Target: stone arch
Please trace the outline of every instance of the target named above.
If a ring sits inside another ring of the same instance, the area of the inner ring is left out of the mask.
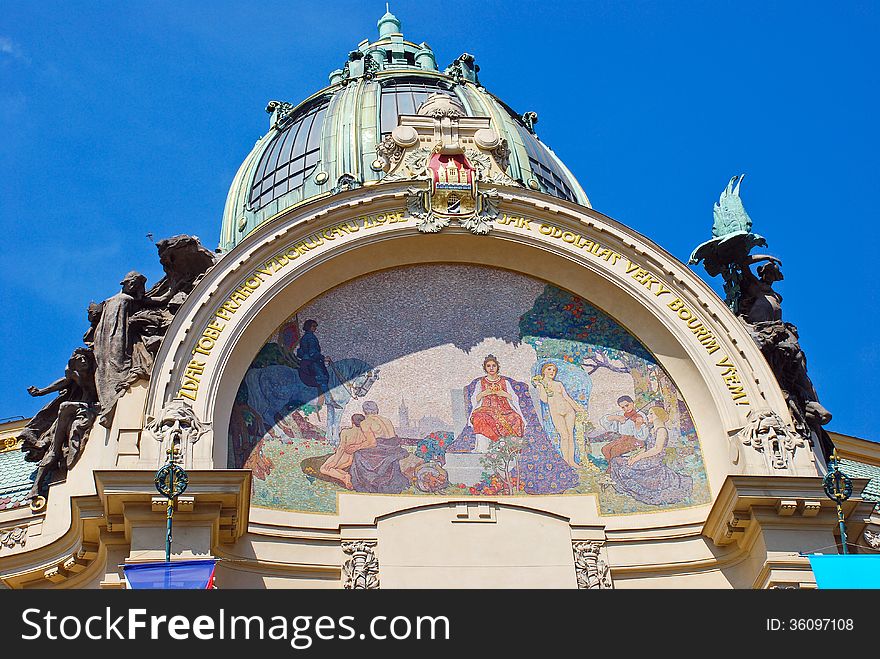
[[[199,443],[193,465],[201,468],[225,467],[229,413],[239,382],[268,335],[295,310],[330,288],[369,273],[404,265],[431,263],[476,263],[510,270],[551,282],[607,310],[652,351],[687,400],[707,452],[712,488],[716,492],[729,470],[727,438],[743,426],[747,412],[754,407],[771,407],[787,418],[783,397],[765,362],[741,324],[706,285],[678,261],[639,234],[590,209],[524,191],[502,195],[502,214],[489,236],[477,236],[453,226],[437,234],[420,234],[406,213],[403,187],[387,185],[345,192],[322,210],[310,205],[272,219],[249,236],[210,271],[178,313],[158,355],[147,403],[147,414],[157,412],[166,401],[180,394],[191,359],[200,363],[192,405],[199,417],[213,424],[216,441],[209,435]],[[238,302],[235,311],[222,311],[224,302]],[[699,334],[698,325],[710,334],[711,346]],[[141,455],[141,462],[152,462],[153,456]],[[736,389],[730,386],[732,372]]]

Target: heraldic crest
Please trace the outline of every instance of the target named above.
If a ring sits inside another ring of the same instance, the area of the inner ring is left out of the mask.
[[[457,98],[447,93],[437,93],[430,96],[419,108],[416,115],[402,115],[397,126],[377,148],[378,157],[372,166],[387,171],[386,182],[409,180],[424,181],[425,185],[407,189],[407,208],[421,232],[438,232],[454,220],[475,234],[487,234],[499,212],[500,195],[495,188],[481,189],[481,184],[521,186],[506,174],[509,151],[508,143],[490,127],[491,119],[483,117],[467,117],[465,110]]]

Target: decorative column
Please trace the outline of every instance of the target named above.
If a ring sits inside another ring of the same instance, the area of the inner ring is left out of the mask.
[[[376,542],[359,540],[357,541],[342,541],[342,550],[348,557],[342,567],[343,585],[344,589],[379,589],[379,563],[375,552]]]
[[[578,589],[612,589],[613,585],[610,574],[610,569],[606,562],[600,554],[604,543],[600,541],[577,541],[572,544]]]

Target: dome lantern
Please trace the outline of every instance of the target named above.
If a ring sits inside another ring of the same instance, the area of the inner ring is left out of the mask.
[[[388,3],[386,3],[386,12],[380,19],[377,24],[379,31],[380,40],[395,34],[401,34],[401,23],[399,19],[390,12]]]

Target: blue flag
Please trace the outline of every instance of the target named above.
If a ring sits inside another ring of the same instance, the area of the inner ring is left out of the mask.
[[[123,565],[123,571],[128,587],[132,589],[212,589],[216,559],[202,559],[198,560],[146,563]]]

